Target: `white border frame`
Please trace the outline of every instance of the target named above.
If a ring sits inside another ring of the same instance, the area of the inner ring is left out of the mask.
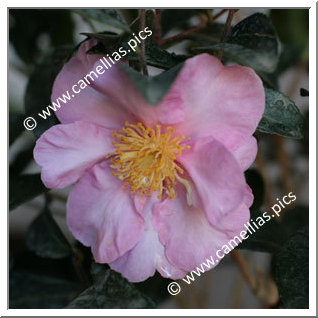
[[[309,74],[309,89],[310,93],[309,100],[310,107],[309,126],[310,144],[309,163],[309,192],[310,222],[309,227],[310,247],[309,260],[310,286],[309,309],[284,309],[176,309],[85,309],[7,309],[8,287],[8,263],[4,259],[0,264],[1,268],[0,303],[0,315],[5,316],[106,316],[118,316],[122,315],[141,316],[158,316],[162,315],[177,316],[224,316],[228,315],[243,316],[316,316],[316,106],[316,18],[317,2],[307,0],[296,2],[276,0],[271,0],[259,2],[243,0],[239,1],[207,1],[198,0],[194,3],[196,8],[202,7],[207,8],[211,7],[228,8],[242,7],[265,8],[291,8],[290,5],[297,5],[293,8],[310,8],[309,39],[309,58],[310,63]],[[5,2],[5,6],[1,6],[1,25],[2,39],[8,38],[8,8],[21,7],[27,8],[36,7],[56,8],[83,7],[98,7],[131,8],[176,8],[186,4],[183,0],[172,3],[166,0],[158,1],[129,1],[125,0],[119,1],[92,0],[88,2],[71,0],[63,0],[47,1],[31,0],[27,2],[20,0],[14,0]],[[8,181],[7,157],[2,156],[1,160],[4,177],[1,181],[1,202],[6,203],[1,214],[2,221],[1,223],[0,240],[3,251],[8,249],[8,216],[5,212],[8,206],[7,179]],[[2,149],[7,148],[7,140],[8,122],[3,120],[7,117],[7,107],[2,106],[0,109],[3,122],[0,128]],[[8,56],[3,48],[0,53],[1,57],[2,74],[8,74]],[[8,104],[7,83],[3,80],[0,90],[4,106]]]

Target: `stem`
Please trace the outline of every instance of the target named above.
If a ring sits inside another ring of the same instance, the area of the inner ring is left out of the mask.
[[[161,18],[161,11],[160,9],[156,9],[155,12],[155,25],[154,42],[158,45],[160,45],[161,37],[162,33]]]
[[[229,33],[233,17],[234,17],[235,11],[234,9],[229,9],[228,17],[227,18],[223,32],[221,36],[220,41],[222,43]],[[223,56],[223,51],[222,49],[219,53],[218,57],[221,61]]]
[[[224,9],[219,12],[219,13],[214,16],[213,17],[213,21],[214,21],[225,13],[228,9]]]
[[[148,75],[148,73],[147,66],[145,58],[145,41],[143,40],[141,40],[141,50],[139,55],[141,67],[144,75]],[[145,28],[146,23],[145,22],[146,17],[145,13],[145,9],[140,9],[140,30],[144,30]]]
[[[244,278],[250,287],[254,294],[255,292],[255,295],[258,289],[258,285],[256,281],[247,264],[239,251],[235,250],[234,249],[231,253],[231,255],[237,264]]]

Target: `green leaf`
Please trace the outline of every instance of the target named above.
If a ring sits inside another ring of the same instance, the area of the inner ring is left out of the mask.
[[[245,249],[264,252],[277,252],[285,241],[299,229],[304,226],[308,225],[309,221],[308,207],[301,206],[297,206],[287,211],[282,211],[282,220],[278,221],[276,217],[273,217],[257,229],[253,227],[256,231],[252,234],[237,247],[240,249]],[[251,218],[257,225],[261,222],[258,218],[260,217],[265,220],[263,216],[263,212],[259,212],[251,211]],[[267,214],[271,216],[275,214],[271,210],[267,210]],[[251,220],[249,224],[252,224]]]
[[[9,211],[28,201],[43,193],[47,192],[48,190],[43,184],[41,180],[40,174],[27,174],[29,175],[10,176],[9,181]]]
[[[300,230],[285,243],[277,254],[274,263],[274,277],[276,281],[281,299],[283,304],[283,308],[288,309],[292,309],[309,308],[309,234],[308,227],[305,227]]]
[[[152,77],[144,76],[133,69],[129,67],[122,63],[120,63],[121,67],[123,68],[134,83],[145,99],[149,104],[154,105],[158,104],[169,90],[180,71],[183,66],[183,62],[170,69],[159,74],[159,75]]]
[[[130,283],[118,273],[115,272],[109,269],[103,271],[104,266],[100,265],[99,273],[95,274],[95,281],[94,285],[88,288],[69,304],[66,308],[71,309],[94,309],[130,309],[153,308],[153,302],[147,297],[142,294],[134,285]]]
[[[41,119],[38,115],[44,109],[51,104],[51,93],[54,80],[66,60],[70,55],[72,51],[71,47],[57,48],[52,54],[47,55],[41,63],[35,67],[34,71],[31,75],[28,82],[25,95],[25,112],[27,117],[31,116],[35,118],[37,122],[37,126],[33,131],[38,138],[45,130],[47,130],[52,126],[58,124],[59,122],[52,110],[51,112],[51,116],[46,119]]]
[[[81,15],[90,20],[94,20],[114,27],[127,32],[130,32],[130,28],[118,12],[117,10],[113,9],[76,9],[71,11],[73,11],[73,12]]]
[[[180,63],[184,62],[187,57],[188,56],[182,55],[178,55],[174,53],[171,53],[157,46],[150,41],[146,41],[145,52],[145,56],[147,64],[156,67],[165,69],[169,69],[179,64]],[[133,61],[137,61],[139,60],[139,56],[135,53],[130,52],[132,54],[128,54],[125,58],[125,59]]]
[[[89,50],[88,49],[87,54],[104,54],[102,55],[111,54],[117,51],[122,47],[127,53],[124,58],[125,60],[134,61],[138,61],[140,60],[138,52],[133,52],[130,48],[127,43],[131,37],[126,35],[119,35],[112,33],[113,34],[107,33],[81,33],[91,38],[97,39],[100,42],[94,46]],[[147,64],[156,67],[164,69],[169,69],[184,61],[188,56],[171,53],[157,46],[149,40],[145,42],[145,56]]]
[[[9,116],[9,145],[11,145],[20,135],[25,129],[23,125],[23,121],[25,117],[22,114],[12,113],[10,111]]]
[[[67,257],[71,255],[72,251],[71,247],[58,225],[57,225],[50,212],[46,207],[42,213],[33,221],[28,230],[26,241],[28,248],[36,253],[40,257],[56,259]]]
[[[196,50],[203,51],[223,51],[226,58],[234,61],[240,64],[248,66],[259,72],[271,73],[275,70],[278,62],[278,44],[273,26],[271,25],[270,21],[264,14],[256,13],[243,20],[233,27],[231,32],[224,42],[218,44],[196,48]]]
[[[9,284],[9,308],[12,309],[57,309],[62,308],[68,304],[78,293],[78,285],[72,282],[62,279],[50,276],[42,275],[38,275],[23,271],[10,271]]]
[[[276,134],[286,137],[289,137],[299,139],[303,137],[302,131],[303,129],[303,118],[299,110],[293,101],[288,97],[282,93],[271,89],[265,88],[266,98],[266,102],[265,111],[257,129],[260,131],[265,133]]]

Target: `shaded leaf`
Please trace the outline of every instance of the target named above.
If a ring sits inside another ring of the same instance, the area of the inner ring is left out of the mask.
[[[248,169],[245,173],[246,182],[252,190],[254,198],[253,204],[250,208],[251,211],[255,211],[260,208],[264,201],[265,191],[265,185],[262,177],[260,173],[255,169]]]
[[[25,175],[15,176],[10,176],[9,181],[9,211],[28,201],[43,193],[47,192],[48,190],[43,184],[41,180],[40,174],[29,174]]]
[[[27,166],[30,163],[33,158],[33,151],[35,144],[33,141],[32,143],[24,145],[22,149],[18,152],[16,156],[10,165],[9,169],[10,173],[9,171],[10,176],[20,174]]]
[[[166,10],[162,10],[161,16],[162,32],[163,35],[174,28],[185,28],[189,27],[187,22],[193,17],[199,14],[201,10],[197,9],[164,9]]]
[[[303,137],[302,133],[303,127],[303,118],[299,110],[293,101],[288,97],[282,93],[271,89],[265,88],[266,96],[266,102],[265,111],[257,129],[262,132],[267,133],[274,134],[278,134],[285,137],[297,138],[298,139]]]
[[[222,50],[227,58],[243,65],[249,66],[259,72],[271,73],[275,70],[278,62],[278,44],[273,26],[272,26],[268,17],[260,13],[256,13],[243,20],[233,27],[231,32],[224,42],[217,44],[196,48],[196,50],[203,51],[218,51]]]
[[[303,88],[300,89],[300,94],[302,97],[306,97],[309,96],[309,91]]]
[[[24,116],[21,114],[14,113],[10,112],[9,115],[9,145],[10,145],[15,141],[25,129],[23,125]]]
[[[309,308],[309,231],[307,226],[300,230],[286,242],[283,245],[277,254],[274,263],[274,277],[276,281],[281,299],[283,304],[283,308],[294,309],[305,308]]]
[[[163,277],[157,272],[156,272],[154,276],[150,277],[145,281],[138,283],[134,283],[134,284],[142,293],[147,295],[148,296],[157,304],[158,304],[164,301],[168,298],[170,297],[170,295],[167,291],[167,287],[170,282],[171,284],[171,280]]]
[[[159,75],[152,77],[144,76],[133,69],[129,67],[122,63],[120,63],[121,67],[123,68],[134,83],[145,99],[149,104],[154,105],[158,104],[169,90],[180,71],[183,66],[183,62],[170,69],[159,74]]]
[[[97,280],[95,276],[95,281],[94,285],[88,288],[69,304],[66,308],[71,309],[86,309],[90,308],[103,309],[122,309],[153,308],[153,302],[147,297],[142,294],[138,289],[119,274],[109,269],[106,270],[101,270],[97,273],[93,274],[99,278]]]
[[[74,9],[73,12],[81,15],[90,20],[94,20],[114,27],[124,31],[130,32],[130,28],[118,12],[117,10],[113,9]]]
[[[73,48],[67,47],[57,49],[51,54],[47,55],[41,63],[35,67],[34,71],[31,75],[28,82],[25,95],[25,112],[27,117],[31,116],[35,118],[38,125],[33,131],[38,138],[45,130],[46,130],[52,126],[59,123],[59,122],[53,111],[51,111],[51,116],[46,119],[41,119],[37,114],[43,112],[41,111],[51,104],[51,93],[54,80],[66,60],[70,55]]]
[[[16,51],[22,60],[28,63],[31,62],[36,62],[44,51],[39,40],[40,36],[48,35],[51,42],[54,47],[61,45],[72,44],[73,42],[73,35],[74,25],[69,10],[54,9],[9,9],[10,19],[10,40],[15,48]]]
[[[278,221],[275,215],[270,209],[267,214],[271,216],[271,219],[257,229],[253,226],[256,231],[252,234],[237,247],[240,249],[246,249],[264,252],[277,252],[285,241],[299,229],[304,226],[308,225],[309,221],[308,207],[301,206],[297,206],[287,211],[280,212],[284,215]],[[257,218],[261,216],[264,220],[266,219],[262,216],[264,212],[252,213],[251,218],[257,225],[261,220]]]
[[[49,211],[46,209],[38,215],[34,221],[33,221],[28,230],[26,241],[28,248],[36,253],[40,257],[56,259],[66,257],[72,255],[72,250],[70,245]]]
[[[123,48],[127,54],[124,57],[125,60],[134,61],[138,61],[140,60],[138,52],[133,52],[127,43],[131,36],[123,35],[119,35],[112,33],[106,33],[82,33],[90,38],[98,39],[99,43],[86,52],[89,54],[103,54],[101,55],[111,54],[115,52],[118,52],[119,48]],[[165,69],[169,69],[184,61],[188,56],[171,53],[157,46],[150,41],[145,40],[145,56],[147,64],[156,67]]]
[[[279,38],[283,43],[301,46],[303,48],[308,45],[309,35],[309,9],[294,9],[290,10],[282,9],[272,9],[270,12],[270,17],[277,30]]]
[[[62,308],[70,302],[78,292],[79,286],[72,282],[62,279],[49,276],[32,274],[24,271],[10,271],[9,284],[9,308],[22,309],[38,309],[43,308],[45,309]]]

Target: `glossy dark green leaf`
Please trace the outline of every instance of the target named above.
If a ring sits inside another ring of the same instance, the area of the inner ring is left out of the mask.
[[[40,174],[27,174],[29,175],[10,176],[9,181],[9,210],[11,210],[43,193],[47,192],[48,190],[43,184],[40,177]]]
[[[25,117],[21,114],[14,113],[10,112],[9,115],[9,145],[11,145],[20,135],[25,129],[23,125],[23,121]]]
[[[59,122],[52,109],[51,116],[46,119],[42,119],[38,114],[49,105],[51,105],[51,93],[54,80],[64,63],[72,52],[72,48],[68,47],[55,49],[53,53],[46,56],[42,62],[35,67],[34,71],[31,75],[28,82],[25,95],[25,109],[26,117],[30,116],[35,118],[37,122],[37,126],[33,131],[38,138],[45,130],[46,130],[52,126],[59,123]]]
[[[51,42],[54,47],[73,43],[73,35],[74,25],[69,10],[49,9],[9,9],[10,23],[10,34],[9,38],[20,58],[26,62],[36,62],[42,55],[45,49],[41,44],[40,37],[44,35],[48,36]]]
[[[256,231],[251,230],[252,234],[237,247],[240,249],[246,249],[264,252],[269,252],[273,253],[278,251],[284,242],[299,229],[304,226],[308,225],[309,221],[308,207],[302,206],[297,206],[287,211],[282,211],[282,220],[277,220],[277,218],[271,209],[266,210],[267,213],[272,218],[266,222],[266,218],[263,215],[264,211],[255,212],[251,213],[251,218],[250,223]],[[252,221],[259,227],[258,229],[253,225]],[[261,221],[262,218],[265,222]]]
[[[104,54],[102,55],[111,54],[115,52],[118,52],[119,48],[123,48],[126,53],[123,58],[130,61],[138,61],[140,60],[138,52],[133,52],[130,48],[127,43],[131,37],[126,35],[121,35],[106,33],[82,33],[90,38],[98,39],[99,43],[91,48],[87,53],[90,54]],[[164,69],[169,69],[184,61],[188,56],[171,53],[157,46],[150,41],[146,41],[145,50],[145,55],[146,61],[148,65]]]
[[[70,245],[49,211],[46,209],[38,215],[34,221],[33,221],[28,230],[26,241],[28,248],[36,253],[40,257],[56,259],[62,258],[72,255],[72,250]]]
[[[72,282],[62,279],[50,276],[33,274],[25,271],[10,271],[9,280],[9,309],[60,309],[67,305],[78,293],[79,286]]]
[[[304,227],[295,234],[287,241],[283,245],[275,257],[274,266],[274,277],[278,287],[279,294],[283,304],[283,308],[288,309],[294,309],[309,308],[309,232],[308,227]]]
[[[71,309],[122,309],[130,309],[153,308],[154,304],[151,300],[140,292],[133,284],[129,282],[119,274],[109,269],[107,269],[97,274],[98,278],[97,280],[95,276],[95,281],[94,285],[88,288],[69,304],[66,308]]]
[[[93,20],[112,26],[121,30],[129,32],[130,30],[129,26],[127,24],[118,12],[117,10],[113,9],[76,9],[71,11],[81,15],[90,20]]]
[[[286,137],[289,137],[298,139],[303,137],[302,133],[303,127],[303,118],[298,108],[292,100],[281,92],[266,88],[265,87],[266,99],[266,104],[265,111],[257,129],[260,131],[265,133],[276,134]]]
[[[278,43],[276,38],[275,31],[269,19],[264,14],[256,13],[243,20],[233,27],[229,36],[221,43],[197,48],[197,50],[205,52],[214,51],[223,51],[226,58],[243,65],[249,66],[257,71],[269,73],[273,72],[276,68],[278,61]]]
[[[121,63],[121,67],[123,68],[134,83],[147,102],[152,105],[158,104],[169,90],[180,71],[183,66],[183,62],[170,69],[159,74],[159,75],[152,77],[145,76],[139,73],[132,68],[125,65]]]

